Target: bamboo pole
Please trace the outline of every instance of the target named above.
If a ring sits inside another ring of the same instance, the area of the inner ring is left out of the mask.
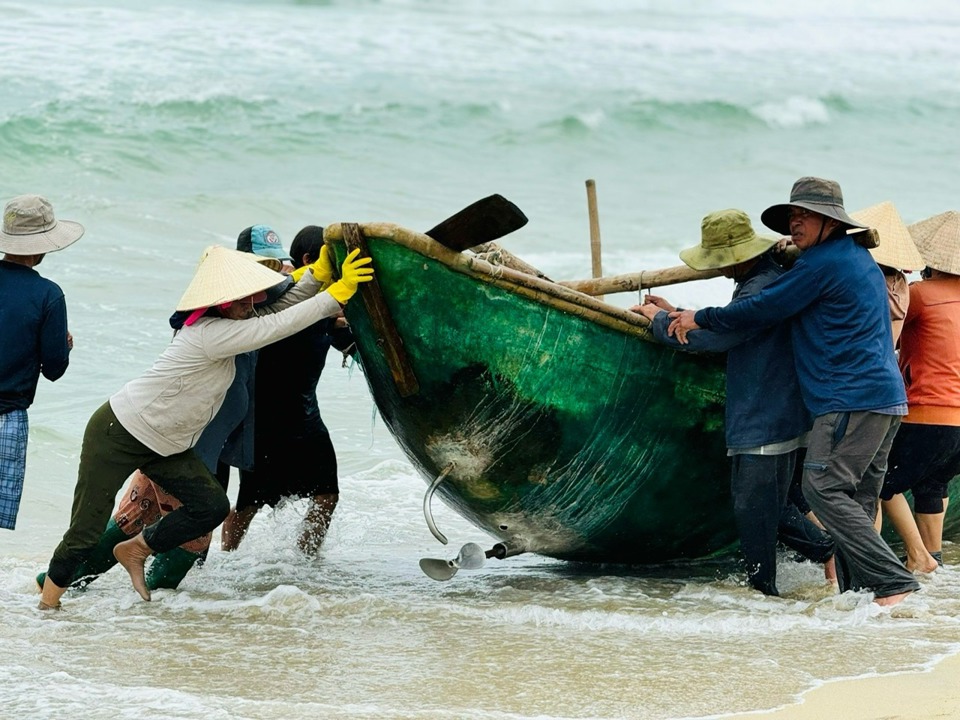
[[[717,277],[722,274],[717,270],[703,271],[696,271],[684,265],[669,268],[583,280],[561,281],[557,283],[591,296],[601,296],[608,293],[635,292],[639,290]]]
[[[584,280],[558,281],[559,284],[591,296],[601,296],[608,293],[635,292],[639,290],[719,277],[722,273],[718,270],[695,270],[684,265],[667,268]],[[795,260],[799,255],[799,250],[794,246],[790,245],[782,252],[787,260]]]
[[[602,278],[601,243],[595,181],[589,178],[586,182],[590,234],[592,269],[592,278]],[[599,294],[600,300],[603,294]]]

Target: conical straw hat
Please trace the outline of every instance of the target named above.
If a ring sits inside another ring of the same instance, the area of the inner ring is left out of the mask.
[[[857,221],[878,231],[880,242],[879,246],[869,250],[877,263],[895,269],[909,272],[923,269],[925,263],[892,201],[885,201],[852,214]]]
[[[960,275],[960,212],[948,211],[908,226],[909,231],[927,266],[951,274]]]
[[[267,289],[283,281],[285,276],[265,267],[249,254],[227,249],[220,246],[211,246],[204,251],[191,282],[178,303],[176,311],[184,311],[209,307],[246,297]]]

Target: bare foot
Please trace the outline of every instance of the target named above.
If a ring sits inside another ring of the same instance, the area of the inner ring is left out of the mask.
[[[873,602],[881,606],[892,606],[901,602],[914,591],[906,592],[874,599]]]
[[[41,598],[37,609],[50,610],[61,609],[60,597],[66,592],[66,588],[62,588],[54,584],[49,577],[45,577],[43,585],[41,589]]]
[[[825,580],[834,585],[838,585],[838,580],[836,570],[835,556],[831,556],[824,564],[824,570]]]
[[[152,553],[151,549],[143,538],[142,533],[115,546],[113,553],[118,562],[125,568],[130,576],[133,587],[145,601],[151,601],[151,595],[145,581],[144,568],[145,563]]]
[[[937,562],[925,549],[923,552],[908,556],[905,565],[910,572],[927,574],[935,572],[939,566]]]

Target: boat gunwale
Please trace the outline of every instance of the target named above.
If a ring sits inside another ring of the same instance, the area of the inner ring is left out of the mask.
[[[453,270],[556,309],[654,343],[650,329],[650,321],[642,315],[603,302],[591,296],[551,281],[499,265],[495,265],[471,253],[452,250],[428,236],[393,223],[379,222],[357,223],[365,238],[375,238],[388,240],[441,263]],[[343,242],[342,223],[332,223],[324,229],[324,243]]]

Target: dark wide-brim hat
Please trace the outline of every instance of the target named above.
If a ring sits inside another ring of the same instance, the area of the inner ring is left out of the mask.
[[[861,224],[848,215],[844,208],[842,192],[839,185],[836,181],[807,176],[799,179],[794,183],[788,203],[773,205],[762,212],[761,219],[765,226],[783,235],[790,235],[789,222],[789,212],[791,208],[796,207],[807,209],[838,221],[849,228],[868,229],[868,226]]]

